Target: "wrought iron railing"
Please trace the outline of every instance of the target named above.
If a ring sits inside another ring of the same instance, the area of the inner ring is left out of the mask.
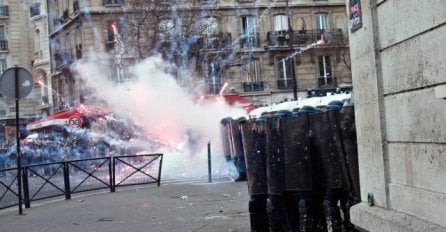
[[[268,46],[290,46],[290,39],[291,35],[290,31],[285,30],[283,31],[273,31],[267,32],[267,42]]]
[[[293,79],[279,79],[281,80],[277,80],[277,89],[292,89],[294,88],[295,80]]]
[[[220,33],[218,34],[201,35],[197,42],[201,49],[222,49],[231,48],[232,46],[232,40],[231,33]]]
[[[329,76],[325,77],[319,77],[318,80],[318,87],[331,86],[334,84],[333,81],[333,77]]]
[[[270,47],[296,46],[305,46],[317,42],[322,39],[325,43],[318,45],[321,46],[330,45],[334,46],[338,46],[346,43],[343,36],[342,29],[317,29],[313,30],[293,30],[277,31],[273,31],[267,32],[267,45]]]
[[[2,209],[18,205],[19,200],[18,195],[17,173],[17,169],[15,168],[8,168],[10,169],[6,169],[0,170],[0,209]]]
[[[242,83],[243,87],[243,91],[246,92],[264,91],[264,82],[262,81],[258,81],[256,82],[244,82]]]
[[[102,3],[104,6],[109,5],[123,5],[124,1],[125,0],[102,0]]]
[[[251,34],[241,33],[239,37],[239,43],[241,48],[256,48],[260,47],[260,35],[259,33]]]
[[[143,155],[95,158],[30,165],[22,167],[22,179],[23,187],[22,196],[23,202],[26,208],[31,207],[31,202],[56,197],[65,196],[65,199],[71,199],[72,194],[103,189],[108,189],[113,193],[117,187],[132,185],[154,184],[155,183],[160,187],[162,162],[163,154],[147,154]],[[19,204],[19,199],[17,179],[17,168],[0,169],[0,209],[16,206]]]

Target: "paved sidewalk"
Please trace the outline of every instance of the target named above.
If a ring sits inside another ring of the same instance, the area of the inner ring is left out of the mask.
[[[24,215],[18,215],[18,207],[0,210],[0,232],[140,232],[222,232],[233,231],[242,232],[250,230],[248,210],[248,202],[249,198],[246,182],[234,182],[227,180],[219,180],[209,184],[204,180],[199,181],[162,183],[160,187],[155,186],[121,189],[114,193],[104,192],[85,195],[73,195],[71,200],[54,200],[50,202],[32,202],[31,208],[23,210]]]

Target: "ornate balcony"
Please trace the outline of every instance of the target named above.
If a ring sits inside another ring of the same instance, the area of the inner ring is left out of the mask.
[[[293,89],[294,87],[294,83],[295,83],[294,79],[279,79],[281,80],[277,80],[277,89]]]
[[[264,91],[264,82],[262,81],[259,81],[255,82],[243,82],[242,84],[244,93],[245,92],[251,92],[260,91]]]
[[[318,80],[318,87],[322,87],[333,86],[334,82],[333,84],[333,77],[329,76],[327,77],[319,77]]]
[[[289,46],[296,47],[304,47],[317,42],[320,40],[324,40],[324,44],[318,46],[337,46],[342,45],[346,43],[343,36],[342,29],[318,29],[316,30],[307,30],[285,31],[273,31],[267,32],[267,44],[268,48],[283,47]]]
[[[117,5],[123,5],[124,1],[122,0],[102,0],[103,7],[104,6],[108,6],[112,5],[110,6]]]
[[[213,50],[218,49],[218,50],[230,48],[232,47],[232,38],[230,33],[218,33],[220,34],[215,34],[203,35],[198,39],[197,43],[201,49],[208,49]]]
[[[290,40],[292,32],[292,30],[290,34],[290,31],[269,31],[271,32],[267,32],[267,41],[268,46],[290,46]]]
[[[241,33],[239,37],[239,39],[240,47],[243,48],[245,47],[250,48],[260,47],[260,37],[259,33],[251,34],[247,34]]]

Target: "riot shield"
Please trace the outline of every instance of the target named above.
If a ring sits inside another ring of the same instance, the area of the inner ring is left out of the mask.
[[[231,157],[233,158],[237,158],[241,156],[243,156],[243,148],[242,139],[239,126],[237,121],[233,119],[229,121],[229,137],[230,149]]]
[[[266,155],[267,177],[267,184],[268,194],[277,195],[282,195],[285,189],[285,180],[284,161],[282,145],[282,138],[280,130],[280,119],[276,117],[267,118],[266,123]]]
[[[259,194],[266,194],[266,165],[265,161],[266,157],[265,143],[264,122],[260,121],[250,120],[250,121],[241,123],[240,126],[243,144],[247,173],[248,191],[251,196]]]
[[[318,173],[320,177],[320,182],[322,187],[329,188],[338,188],[342,187],[342,176],[340,163],[339,159],[339,155],[333,138],[333,134],[331,129],[329,117],[327,112],[324,111],[319,113],[309,114],[311,133],[311,138],[317,165]]]
[[[330,125],[333,138],[333,142],[337,152],[340,166],[341,167],[342,181],[342,185],[345,190],[350,190],[351,188],[350,181],[350,177],[348,171],[347,163],[345,155],[345,149],[344,149],[342,136],[340,128],[340,123],[341,117],[340,112],[340,108],[336,108],[325,111],[327,113],[329,120],[329,125]]]
[[[305,115],[291,118],[280,119],[283,142],[283,148],[285,172],[285,184],[286,190],[312,190],[312,180],[313,176],[312,169],[312,160],[310,151],[309,128],[308,116]]]
[[[346,161],[351,183],[351,190],[354,197],[359,201],[360,197],[359,169],[358,164],[358,158],[357,145],[355,124],[354,117],[354,107],[351,105],[343,107],[340,113],[341,118],[340,123],[340,130],[341,132]]]
[[[229,126],[229,122],[227,118],[225,118],[221,120],[220,125],[220,130],[223,152],[223,154],[228,161],[231,157],[230,140]]]

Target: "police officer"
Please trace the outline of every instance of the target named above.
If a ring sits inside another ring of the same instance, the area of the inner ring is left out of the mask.
[[[267,201],[266,172],[266,148],[265,144],[266,140],[265,135],[265,119],[261,117],[258,119],[251,119],[248,121],[240,121],[240,128],[242,135],[243,145],[246,164],[248,191],[250,196],[249,207],[251,230],[253,232],[269,232],[269,224],[266,209]]]

